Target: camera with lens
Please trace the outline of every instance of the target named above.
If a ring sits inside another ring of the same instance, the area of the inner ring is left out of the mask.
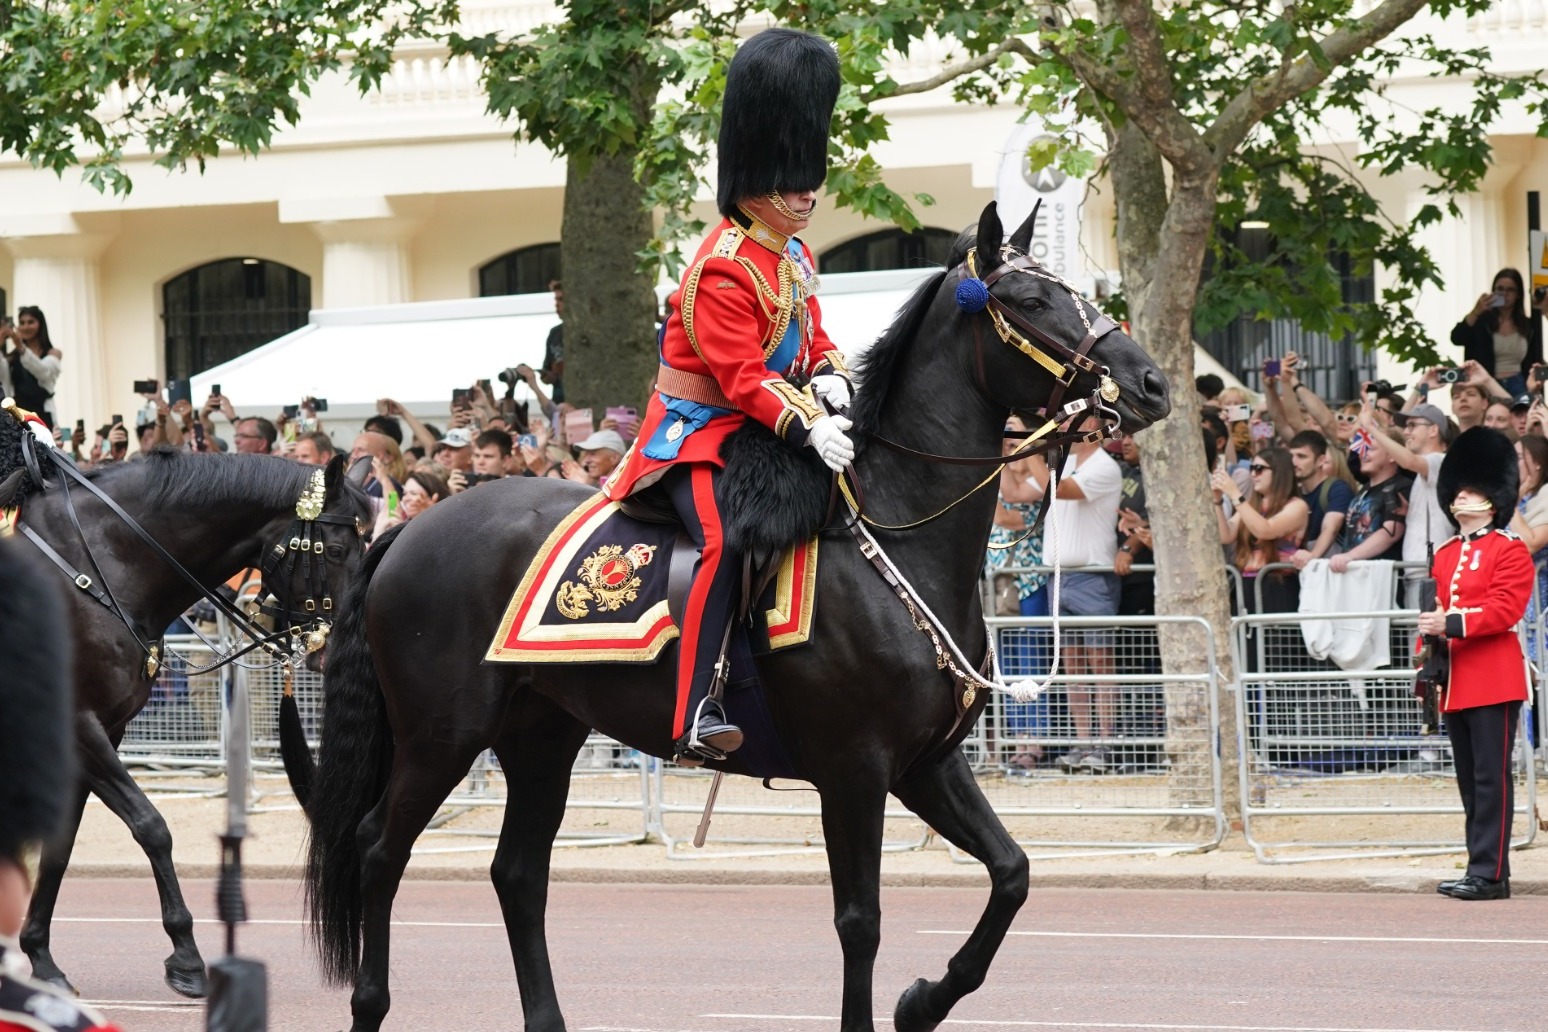
[[[1457,384],[1465,381],[1465,372],[1460,368],[1443,368],[1438,370],[1436,375],[1437,381],[1441,384]]]
[[[1370,381],[1366,384],[1369,393],[1382,397],[1394,395],[1397,391],[1389,380],[1382,379]]]
[[[518,383],[523,382],[523,378],[519,373],[516,367],[510,367],[499,372],[498,379],[509,386],[513,387]]]

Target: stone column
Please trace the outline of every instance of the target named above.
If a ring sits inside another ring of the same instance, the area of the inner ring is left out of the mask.
[[[14,258],[14,307],[36,306],[45,313],[52,342],[63,354],[61,375],[55,387],[54,412],[64,422],[85,419],[90,427],[106,419],[113,401],[109,386],[111,370],[102,320],[98,258],[117,233],[116,216],[92,217],[63,214],[7,220],[0,233]]]
[[[426,212],[421,206],[379,197],[280,202],[280,222],[306,222],[324,244],[320,308],[330,309],[395,304],[413,300],[410,243]]]

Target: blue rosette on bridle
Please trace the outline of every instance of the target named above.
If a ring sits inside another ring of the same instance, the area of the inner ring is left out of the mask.
[[[955,289],[955,303],[964,311],[968,313],[976,313],[983,310],[989,302],[990,294],[987,286],[982,280],[975,277],[969,277],[962,280]]]

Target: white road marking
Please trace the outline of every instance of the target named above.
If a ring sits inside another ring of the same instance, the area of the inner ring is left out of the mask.
[[[1122,939],[1286,941],[1323,942],[1422,943],[1445,944],[1507,944],[1540,945],[1548,944],[1548,939],[1505,938],[1408,937],[1351,936],[1329,935],[1272,935],[1185,933],[1128,933],[1106,932],[1028,931],[1009,931],[1006,936],[1056,938],[1099,938]],[[918,934],[959,936],[967,937],[971,932],[952,930],[917,930]]]
[[[1161,1030],[1165,1032],[1480,1032],[1480,1030],[1448,1029],[1424,1029],[1379,1027],[1272,1026],[1074,1021],[977,1020],[948,1018],[941,1024],[983,1027],[1115,1029],[1122,1030]],[[837,1016],[757,1014],[735,1014],[723,1013],[699,1015],[704,1018],[768,1021],[811,1021],[838,1022]],[[626,1032],[662,1032],[642,1029]]]
[[[141,1000],[80,1000],[84,1005],[95,1007],[111,1007],[152,1006],[167,1009],[203,1009],[206,1003],[201,1000],[185,1000],[163,1001]]]
[[[413,921],[394,919],[391,925],[399,927],[461,928],[475,929],[482,928],[503,930],[506,926],[499,922],[458,922],[436,921]],[[54,923],[119,924],[152,924],[160,926],[161,918],[139,917],[110,918],[106,917],[55,917]],[[243,921],[247,925],[302,926],[310,923],[299,919],[255,919]],[[195,925],[223,925],[219,919],[195,919]]]

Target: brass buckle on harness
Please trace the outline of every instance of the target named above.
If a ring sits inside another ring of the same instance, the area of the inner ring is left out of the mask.
[[[75,586],[82,590],[89,590],[92,586],[93,582],[86,574],[78,574],[74,580]]]
[[[289,547],[292,552],[300,549],[301,543],[299,536],[293,536],[290,541]]]
[[[861,541],[859,545],[859,550],[864,557],[869,560],[873,560],[876,556],[878,552],[877,546],[871,541],[867,539]]]

